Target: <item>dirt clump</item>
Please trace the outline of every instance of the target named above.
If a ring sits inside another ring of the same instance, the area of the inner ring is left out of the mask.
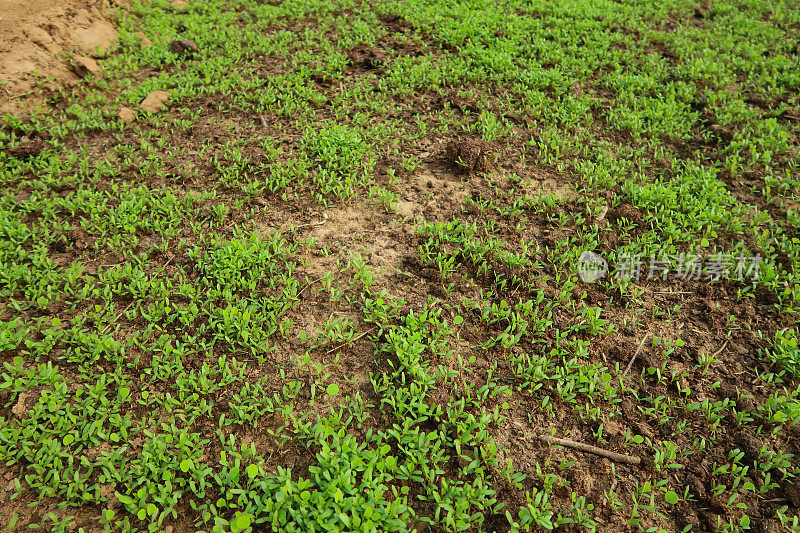
[[[90,57],[82,56],[75,57],[73,68],[76,74],[81,77],[85,77],[91,75],[99,79],[102,75],[102,71],[97,61]]]
[[[174,53],[181,56],[186,56],[190,57],[195,53],[199,52],[199,47],[194,41],[187,39],[179,39],[171,42],[170,46],[170,50]]]
[[[784,494],[786,498],[793,508],[800,509],[800,489],[795,484],[791,483],[785,483],[783,490]]]
[[[134,111],[129,108],[125,107],[121,107],[118,112],[118,117],[122,122],[127,123],[133,122],[136,118]]]
[[[611,222],[618,223],[623,218],[636,225],[641,226],[643,222],[643,218],[641,212],[631,204],[624,203],[613,209],[609,210],[605,218]]]
[[[378,48],[372,48],[361,45],[349,51],[347,55],[353,66],[366,71],[382,69],[385,65],[389,58],[389,53],[385,50]]]
[[[26,413],[35,406],[38,401],[40,396],[38,392],[34,391],[25,391],[20,394],[16,403],[12,408],[12,413],[15,417],[20,418],[24,417],[25,413]]]
[[[447,145],[445,151],[445,157],[455,168],[463,172],[487,170],[489,166],[487,161],[488,157],[492,152],[492,145],[486,141],[471,139],[453,139]]]
[[[165,91],[154,91],[147,96],[140,104],[140,109],[151,113],[155,113],[162,109],[170,98],[170,94]]]

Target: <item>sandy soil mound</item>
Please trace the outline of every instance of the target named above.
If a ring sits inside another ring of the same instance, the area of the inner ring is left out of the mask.
[[[92,57],[101,57],[115,41],[117,34],[110,21],[113,11],[106,0],[0,0],[0,113],[23,111],[33,105],[40,104],[44,93],[70,83],[89,71],[80,64],[92,63]]]

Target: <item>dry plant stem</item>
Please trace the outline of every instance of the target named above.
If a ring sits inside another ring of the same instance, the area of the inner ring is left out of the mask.
[[[724,350],[728,343],[728,340],[725,340],[725,341],[721,347],[716,351],[713,353],[711,357],[714,358],[719,355]]]
[[[308,227],[312,227],[324,225],[326,221],[324,218],[323,220],[315,222],[311,222],[302,224],[295,226],[290,226],[289,231],[297,230],[303,228]]]
[[[326,355],[329,355],[342,348],[359,340],[376,329],[376,327],[373,327],[368,330],[360,334],[356,337],[351,340],[340,345],[326,352]]]
[[[298,298],[306,289],[315,284],[325,278],[323,276],[309,282],[300,289],[297,294]]]
[[[623,373],[623,376],[628,374],[630,370],[635,359],[643,347],[647,338],[647,335],[645,335],[639,345],[637,349],[631,358]]]
[[[607,458],[615,462],[633,465],[639,465],[642,460],[638,457],[617,453],[590,445],[566,439],[554,437],[546,435],[538,435],[537,438],[550,444],[558,445]]]
[[[134,302],[131,302],[117,315],[113,321],[106,325],[106,327],[98,334],[104,335],[112,325],[116,324],[126,312],[130,309]]]

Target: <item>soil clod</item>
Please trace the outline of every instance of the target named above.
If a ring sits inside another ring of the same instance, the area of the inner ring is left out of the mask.
[[[152,113],[155,113],[161,110],[166,104],[170,97],[169,93],[165,91],[154,91],[147,96],[141,103],[139,107],[144,111]]]
[[[31,409],[35,406],[39,399],[39,393],[34,391],[25,391],[20,394],[16,403],[12,408],[12,413],[16,418],[21,418]]]
[[[86,77],[91,75],[98,79],[102,77],[102,70],[96,60],[92,58],[84,56],[79,56],[74,59],[74,64],[73,68],[76,74],[81,77]]]
[[[612,222],[618,223],[622,218],[641,227],[643,220],[641,212],[630,204],[626,203],[620,205],[613,209],[609,210],[606,216],[606,219]]]
[[[121,107],[118,112],[118,117],[122,122],[127,123],[134,121],[136,117],[135,113],[129,108],[125,107]]]
[[[187,39],[178,39],[180,40],[175,40],[170,43],[170,50],[177,55],[190,57],[199,51],[199,47],[194,41]]]
[[[348,53],[348,57],[351,63],[357,67],[368,71],[373,70],[381,69],[385,64],[388,59],[388,53],[384,50],[364,46],[360,46],[355,48]]]
[[[491,146],[488,142],[481,140],[465,139],[463,140],[453,140],[448,143],[446,147],[445,155],[447,159],[454,167],[463,172],[474,171],[482,171],[488,169],[488,164],[487,159],[491,152]]]

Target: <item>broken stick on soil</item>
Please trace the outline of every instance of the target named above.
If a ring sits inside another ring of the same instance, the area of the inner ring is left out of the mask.
[[[566,439],[559,438],[546,435],[538,435],[537,438],[545,442],[566,447],[580,451],[593,454],[607,458],[615,462],[636,465],[640,464],[641,459],[638,457],[617,453],[590,445]]]
[[[624,376],[627,375],[631,368],[636,357],[640,352],[644,345],[647,339],[648,335],[646,334],[642,339],[635,352],[631,358],[622,375]]]
[[[372,327],[351,340],[344,343],[328,351],[325,355],[329,355],[334,352],[359,340],[376,329],[376,327]]]

